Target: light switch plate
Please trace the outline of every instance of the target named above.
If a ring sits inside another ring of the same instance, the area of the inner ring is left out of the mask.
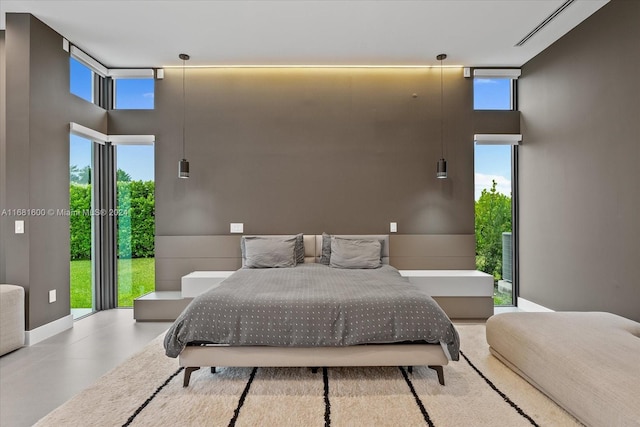
[[[230,226],[230,232],[233,233],[243,233],[243,223],[231,223]]]
[[[55,289],[49,291],[49,303],[51,303],[55,302],[57,298],[56,291]]]
[[[15,234],[24,234],[24,220],[16,220],[15,223]]]
[[[391,222],[390,225],[390,232],[392,233],[396,233],[397,231],[397,223],[395,222]]]

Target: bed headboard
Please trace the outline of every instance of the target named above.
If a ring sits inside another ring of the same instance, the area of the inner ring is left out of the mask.
[[[304,237],[305,257],[304,263],[312,263],[316,262],[316,247],[317,235],[310,235],[304,234],[303,239]]]
[[[226,270],[232,271],[242,267],[242,261],[240,247],[240,235],[215,235],[163,236],[157,235],[155,244],[156,291],[173,291],[180,290],[181,277],[193,271]],[[475,269],[475,234],[447,235],[410,235],[394,234],[392,235],[346,235],[346,237],[374,237],[384,239],[383,254],[383,263],[392,265],[397,268],[406,270],[425,269],[441,270],[446,269]],[[321,256],[322,235],[304,235],[305,253],[305,262],[315,262]]]

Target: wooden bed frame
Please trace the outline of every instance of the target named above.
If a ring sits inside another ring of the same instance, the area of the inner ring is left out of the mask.
[[[340,367],[351,366],[406,366],[410,369],[414,366],[427,366],[437,372],[438,380],[441,385],[445,385],[443,367],[448,364],[448,357],[440,344],[373,344],[343,347],[283,347],[212,345],[188,346],[179,354],[179,365],[185,367],[183,387],[188,387],[191,373],[203,367],[210,367],[214,373],[216,367]],[[305,262],[317,262],[321,254],[322,236],[305,235]],[[389,256],[389,235],[366,235],[358,236],[352,235],[347,237],[380,238],[385,240],[382,257],[383,263],[388,264]]]

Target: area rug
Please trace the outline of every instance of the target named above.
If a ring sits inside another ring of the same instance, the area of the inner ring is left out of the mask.
[[[99,379],[96,383],[41,419],[37,426],[338,426],[580,426],[574,418],[488,353],[484,324],[461,324],[456,326],[460,334],[462,354],[460,361],[450,363],[444,369],[446,385],[441,387],[434,370],[415,366],[412,373],[405,367],[341,368],[319,369],[316,374],[307,368],[220,368],[213,375],[208,368],[193,372],[189,388],[182,388],[182,372],[176,360],[165,356],[162,345],[163,336],[158,337],[137,354]]]

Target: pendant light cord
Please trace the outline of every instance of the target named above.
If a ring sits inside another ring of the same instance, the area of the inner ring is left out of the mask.
[[[444,97],[443,92],[444,94],[443,83],[443,58],[440,59],[440,63],[441,79],[440,77],[441,83],[441,113],[440,117],[441,137],[441,150],[442,158],[444,158],[444,102]]]
[[[182,128],[183,150],[183,154],[182,158],[185,159],[185,134],[186,112],[186,105],[185,82],[185,72],[186,60],[187,59],[183,58],[182,82],[183,96],[183,115]]]

